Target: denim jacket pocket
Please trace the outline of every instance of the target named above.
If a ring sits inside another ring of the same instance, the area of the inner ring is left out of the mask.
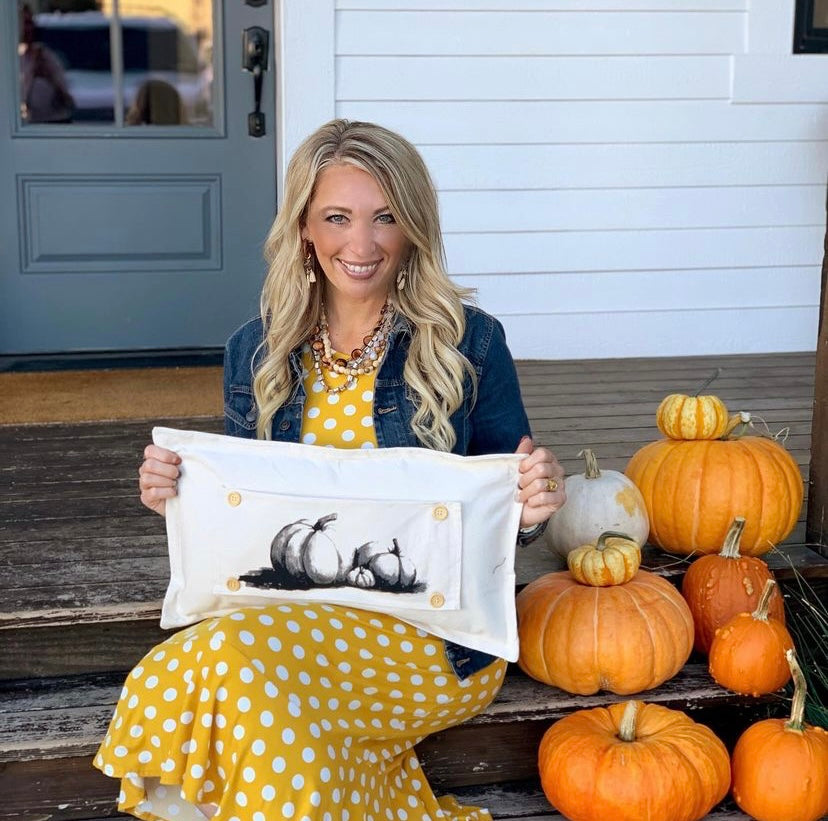
[[[258,416],[258,412],[250,385],[243,385],[231,384],[225,399],[224,413],[228,434],[250,438],[251,433],[255,432]]]

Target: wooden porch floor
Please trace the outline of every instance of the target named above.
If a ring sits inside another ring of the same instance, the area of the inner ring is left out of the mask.
[[[163,595],[167,574],[164,524],[141,507],[137,495],[137,468],[154,424],[221,432],[221,419],[181,419],[0,427],[0,580],[8,593],[0,605],[0,626],[33,621],[54,623],[77,618],[106,618],[113,608],[154,609]],[[720,396],[732,411],[749,410],[773,432],[789,427],[786,445],[800,466],[807,491],[815,358],[813,353],[582,361],[518,361],[520,382],[536,441],[553,448],[568,474],[584,470],[578,454],[585,446],[594,449],[602,468],[623,470],[633,452],[659,435],[655,427],[655,411],[662,397],[673,392],[695,392],[718,368],[719,374],[708,390]],[[788,544],[804,544],[805,505],[799,523]]]
[[[119,688],[120,672],[129,669],[145,650],[165,637],[157,623],[169,573],[164,522],[141,507],[137,494],[137,469],[153,424],[220,432],[222,419],[179,419],[0,427],[0,580],[6,593],[0,604],[0,714],[9,723],[0,736],[0,785],[13,801],[0,816],[71,821],[112,816],[112,787],[89,768],[89,756],[103,731]],[[670,392],[694,392],[718,368],[720,373],[709,389],[725,400],[732,411],[747,410],[764,420],[772,432],[789,427],[786,443],[800,466],[807,489],[815,360],[814,353],[744,356],[517,363],[522,388],[536,440],[554,449],[569,474],[583,471],[579,450],[593,448],[603,468],[622,470],[635,449],[658,436],[653,417],[659,401]],[[478,724],[457,728],[450,739],[428,739],[422,753],[432,779],[447,785],[484,784],[531,776],[533,754],[544,725],[580,705],[558,691],[516,676]],[[704,665],[695,663],[651,697],[679,708],[712,709],[725,704],[730,722],[736,714],[727,692],[710,686]],[[467,788],[468,796],[492,807],[496,818],[554,819],[535,784],[510,790]],[[519,552],[517,573],[519,585],[561,565],[542,544]],[[817,555],[803,546],[805,507],[799,525],[786,543],[786,555],[805,566]],[[648,551],[647,562],[665,576],[675,572],[656,551]],[[746,819],[729,805],[722,805],[709,819]],[[814,575],[825,578],[828,561],[814,562]],[[781,558],[778,573],[787,572]]]

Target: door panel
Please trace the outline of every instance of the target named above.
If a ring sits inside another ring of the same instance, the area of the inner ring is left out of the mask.
[[[13,112],[0,138],[0,231],[9,241],[0,242],[0,354],[16,354],[98,350],[135,350],[221,346],[232,330],[258,311],[258,296],[263,276],[262,244],[276,209],[273,71],[263,74],[262,107],[267,127],[264,137],[248,136],[248,115],[253,109],[253,75],[242,68],[242,30],[251,26],[272,29],[272,3],[256,9],[234,0],[153,1],[154,19],[134,13],[130,0],[118,0],[116,14],[109,0],[91,22],[81,12],[65,15],[60,35],[41,36],[62,59],[72,106],[47,117],[49,95],[43,88],[26,103],[17,53],[24,50],[14,3],[0,5],[0,56],[0,87],[0,109]],[[64,28],[97,29],[97,44],[108,43],[109,61],[93,80],[78,70]],[[55,26],[52,15],[38,16],[45,3],[30,2],[35,18]],[[198,19],[173,17],[184,6]],[[55,109],[66,101],[60,93],[54,99]]]

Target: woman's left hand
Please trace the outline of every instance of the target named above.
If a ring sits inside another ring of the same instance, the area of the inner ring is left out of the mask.
[[[516,454],[528,454],[520,463],[519,491],[518,499],[523,505],[520,523],[520,528],[529,528],[546,520],[565,503],[566,497],[564,482],[564,471],[553,453],[544,447],[535,447],[531,438],[527,436],[520,441]]]

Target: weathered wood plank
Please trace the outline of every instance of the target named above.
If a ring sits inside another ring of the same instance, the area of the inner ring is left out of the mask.
[[[493,817],[501,821],[512,821],[517,818],[523,821],[565,821],[564,817],[555,811],[546,798],[537,779],[530,779],[525,781],[513,782],[475,787],[464,787],[453,789],[452,793],[462,805],[480,806],[489,809]],[[741,812],[730,801],[725,801],[705,817],[704,821],[748,821],[749,817]]]
[[[0,684],[3,720],[0,729],[0,761],[17,761],[89,755],[96,750],[105,732],[121,687],[112,676],[98,676]],[[621,701],[627,698],[608,693],[600,693],[590,696],[576,696],[533,680],[519,673],[513,668],[498,696],[484,713],[455,728],[439,733],[424,743],[428,747],[437,736],[446,736],[460,729],[538,723],[545,725],[575,710]],[[648,701],[694,712],[718,704],[744,703],[757,704],[764,701],[737,696],[712,682],[704,664],[690,663],[672,680],[642,695]],[[433,742],[434,755],[441,745]]]

